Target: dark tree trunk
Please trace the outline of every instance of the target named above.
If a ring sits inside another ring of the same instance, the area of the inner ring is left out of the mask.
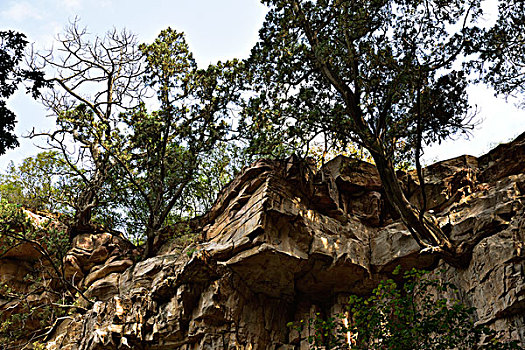
[[[374,146],[369,149],[377,167],[387,199],[392,205],[400,216],[403,222],[419,245],[425,250],[437,254],[442,257],[449,263],[455,265],[462,265],[468,262],[468,258],[472,245],[467,243],[459,245],[451,241],[448,237],[435,222],[420,213],[407,199],[402,189],[398,179],[392,162],[386,155],[380,143],[376,142]]]
[[[76,204],[74,220],[69,230],[69,236],[70,240],[81,233],[90,232],[92,228],[91,222],[92,216],[92,211],[97,205],[97,198],[95,190],[91,189],[85,189],[79,196]]]
[[[161,220],[157,215],[150,214],[146,228],[146,236],[145,249],[143,253],[143,259],[149,258],[154,256],[155,252],[154,241],[162,226],[162,222],[165,220]]]

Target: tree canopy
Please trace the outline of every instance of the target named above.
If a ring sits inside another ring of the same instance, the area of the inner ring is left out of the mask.
[[[469,104],[466,89],[474,74],[473,64],[481,52],[479,44],[488,33],[478,24],[483,13],[481,0],[458,1],[346,0],[291,0],[264,0],[270,9],[248,63],[252,79],[252,88],[257,92],[246,104],[244,112],[251,128],[252,147],[271,150],[274,140],[284,139],[293,147],[303,148],[322,136],[328,145],[354,143],[368,150],[378,168],[386,196],[423,250],[438,253],[457,264],[476,242],[453,242],[433,221],[432,217],[425,213],[425,200],[417,207],[407,200],[396,176],[395,163],[407,157],[415,162],[420,182],[424,183],[420,160],[424,145],[439,142],[457,133],[467,133],[475,125],[474,114]],[[515,4],[510,11],[517,11]]]
[[[21,80],[17,70],[17,67],[23,57],[23,50],[27,43],[25,39],[25,35],[11,31],[1,31],[0,34],[0,155],[6,152],[7,149],[13,148],[18,146],[18,142],[13,132],[15,121],[15,114],[7,108],[5,100],[13,94]]]
[[[130,184],[131,193],[126,197],[134,203],[131,207],[132,214],[145,229],[147,240],[146,255],[151,254],[153,241],[156,235],[166,222],[175,206],[182,207],[182,195],[191,187],[196,187],[201,172],[215,147],[228,139],[231,128],[229,104],[238,98],[239,84],[236,84],[236,73],[237,61],[218,63],[205,69],[198,69],[183,35],[169,28],[162,31],[152,44],[139,46],[147,62],[144,77],[144,82],[158,94],[159,109],[149,112],[144,103],[121,116],[125,128],[120,128],[123,144],[117,148],[108,147],[110,153]]]
[[[481,81],[490,85],[500,94],[507,96],[514,96],[521,102],[521,106],[525,108],[525,99],[523,98],[525,91],[525,28],[523,24],[525,21],[525,3],[518,0],[512,0],[508,1],[499,1],[498,9],[499,15],[496,24],[492,27],[477,41],[473,51],[480,51],[479,58],[472,64],[481,74]]]
[[[409,203],[396,175],[396,166],[403,161],[414,162],[420,183],[424,188],[424,174],[419,160],[425,147],[459,133],[467,133],[476,125],[475,112],[468,102],[467,88],[472,81],[490,83],[502,94],[523,93],[523,4],[516,0],[500,4],[500,17],[491,28],[484,27],[482,0],[415,0],[262,0],[270,9],[257,42],[248,60],[219,62],[204,69],[197,67],[183,34],[169,28],[161,32],[153,43],[139,45],[134,35],[126,31],[111,30],[104,36],[91,36],[75,22],[59,37],[56,48],[48,52],[37,52],[30,58],[31,70],[17,69],[26,42],[23,35],[2,31],[2,53],[7,56],[3,69],[2,97],[8,97],[23,78],[34,81],[32,90],[36,97],[41,87],[50,87],[40,100],[57,118],[57,129],[31,134],[47,137],[50,148],[54,149],[79,181],[76,196],[71,197],[71,206],[76,210],[72,233],[88,229],[94,212],[126,207],[123,215],[131,226],[145,231],[150,249],[154,236],[174,215],[175,208],[181,215],[209,205],[213,197],[205,194],[210,185],[216,191],[242,163],[253,156],[281,156],[287,153],[309,153],[323,154],[329,149],[365,149],[378,168],[386,196],[423,250],[438,253],[452,263],[465,263],[472,247],[482,238],[481,234],[468,241],[452,241],[426,210],[425,189],[420,203]],[[7,112],[5,131],[13,130],[14,117]],[[240,105],[240,118],[232,117],[232,105]],[[241,137],[249,146],[241,152]],[[5,138],[6,145],[14,145],[13,139]],[[325,150],[318,150],[319,139]],[[49,73],[43,80],[43,68]]]
[[[38,70],[24,69],[20,67],[24,56],[24,50],[28,42],[24,34],[10,30],[0,31],[0,155],[4,154],[6,150],[14,148],[19,145],[15,134],[13,133],[16,122],[16,116],[6,105],[6,99],[13,95],[22,81],[31,81],[33,84],[27,87],[27,92],[31,93],[35,99],[39,94],[39,90],[43,87],[48,85],[43,78],[43,72]]]

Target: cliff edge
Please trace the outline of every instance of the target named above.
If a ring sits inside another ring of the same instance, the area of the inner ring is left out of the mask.
[[[476,321],[502,333],[505,338],[525,342],[525,133],[512,142],[501,145],[482,157],[463,156],[434,164],[424,169],[427,206],[444,230],[455,239],[483,238],[475,248],[468,266],[460,269],[449,266],[430,254],[423,253],[386,201],[377,171],[373,165],[339,156],[317,171],[306,163],[293,157],[284,161],[260,160],[242,172],[222,191],[210,212],[185,229],[195,231],[202,240],[182,250],[177,241],[169,238],[177,229],[168,230],[157,244],[158,252],[155,257],[135,263],[133,247],[120,238],[109,234],[86,234],[76,237],[65,261],[66,273],[95,303],[84,312],[73,313],[58,320],[45,338],[46,348],[77,350],[116,349],[307,349],[306,335],[288,327],[287,322],[309,318],[320,310],[328,315],[339,312],[350,294],[366,295],[399,264],[403,268],[445,269],[439,276],[458,286],[457,295],[466,304],[476,308]],[[399,173],[408,197],[417,205],[423,197],[415,175]]]

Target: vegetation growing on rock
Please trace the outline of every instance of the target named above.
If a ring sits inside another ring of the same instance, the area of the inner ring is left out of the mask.
[[[23,278],[6,277],[9,283],[0,288],[0,333],[27,342],[51,339],[91,346],[162,343],[171,347],[198,344],[256,344],[305,345],[302,336],[285,338],[283,319],[265,312],[286,309],[291,315],[305,314],[294,302],[303,299],[313,307],[324,294],[335,296],[348,290],[374,294],[369,298],[353,298],[354,319],[360,338],[357,347],[421,347],[426,340],[428,347],[474,346],[494,334],[472,323],[473,310],[451,299],[428,299],[418,288],[447,288],[452,285],[425,279],[417,288],[410,275],[400,291],[392,279],[373,288],[399,258],[409,265],[435,266],[442,257],[459,276],[486,269],[481,287],[463,286],[465,293],[474,293],[491,328],[519,324],[523,292],[523,134],[510,146],[511,158],[497,150],[482,158],[465,157],[424,169],[419,162],[424,146],[470,130],[474,124],[466,90],[470,83],[486,82],[503,94],[523,94],[524,4],[516,0],[500,3],[500,17],[490,29],[481,26],[482,0],[454,1],[348,0],[262,0],[270,9],[250,58],[197,67],[183,34],[168,27],[151,43],[139,44],[133,34],[115,29],[102,36],[91,36],[75,20],[58,39],[56,49],[27,56],[29,68],[21,68],[25,36],[11,31],[0,31],[0,155],[17,144],[12,132],[15,119],[4,103],[24,80],[30,84],[29,91],[57,117],[55,130],[34,130],[30,137],[44,137],[52,150],[28,158],[0,176],[0,268],[22,268]],[[102,331],[80,339],[52,327],[66,309],[73,313],[65,325],[84,329],[89,325]],[[493,315],[479,299],[482,294],[505,281]],[[317,345],[331,346],[332,321],[313,320],[322,336],[312,339]],[[499,246],[509,257],[496,254],[499,266],[480,263],[480,249]],[[430,316],[417,326],[418,310],[412,308],[415,293]],[[350,149],[372,159],[375,166],[341,155]],[[210,325],[220,325],[222,335],[207,335]],[[394,309],[366,308],[362,305],[396,305]],[[118,230],[123,230],[142,247],[133,246]],[[262,155],[271,157],[246,167],[249,161]],[[523,339],[522,328],[505,336]],[[397,172],[408,164],[416,167],[414,172]],[[20,333],[20,327],[31,325],[29,337]],[[319,168],[307,157],[314,155],[321,159]],[[326,155],[336,151],[332,161],[325,162]],[[474,215],[465,208],[472,204]]]
[[[355,295],[350,296],[344,312],[324,319],[319,312],[315,317],[297,324],[290,322],[290,326],[302,331],[304,327],[310,327],[314,333],[308,337],[308,342],[316,349],[351,349],[360,350],[387,349],[392,350],[425,349],[521,349],[517,341],[506,342],[499,339],[498,333],[482,324],[476,324],[473,320],[476,310],[463,304],[460,300],[446,297],[458,291],[456,286],[439,278],[439,271],[431,277],[428,271],[414,269],[404,272],[401,279],[397,278],[400,273],[400,265],[392,272],[397,281],[391,278],[382,280],[369,296],[364,297]]]

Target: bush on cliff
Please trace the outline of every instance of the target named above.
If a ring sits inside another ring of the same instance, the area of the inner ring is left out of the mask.
[[[400,280],[388,279],[381,281],[369,297],[351,296],[344,312],[332,317],[322,318],[320,313],[306,322],[302,322],[298,329],[302,331],[302,324],[307,324],[312,334],[306,339],[314,349],[349,349],[361,350],[384,349],[395,350],[418,349],[482,349],[486,350],[505,349],[522,349],[515,341],[508,343],[503,342],[494,330],[474,322],[475,308],[469,307],[456,298],[446,298],[446,296],[455,294],[456,288],[453,284],[429,277],[428,272],[414,269],[404,273],[401,279],[396,278],[399,273],[399,267],[394,272],[394,278]]]
[[[64,271],[63,259],[69,247],[69,240],[63,226],[52,219],[33,215],[23,209],[19,206],[0,199],[0,265],[3,271],[0,282],[0,344],[7,344],[5,349],[16,349],[27,348],[31,343],[40,339],[52,328],[53,323],[69,309],[76,306],[70,305],[79,290],[65,278]]]

